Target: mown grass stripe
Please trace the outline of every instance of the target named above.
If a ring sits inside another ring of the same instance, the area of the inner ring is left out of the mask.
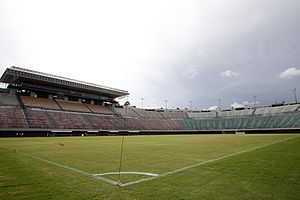
[[[95,176],[95,175],[79,169],[65,165],[55,162],[42,158],[32,155],[18,151],[15,153],[18,153],[25,156],[32,158],[48,163],[71,171],[94,178],[102,181],[108,183],[115,185],[121,184],[119,182],[106,178],[99,176]]]
[[[152,180],[162,177],[180,172],[188,169],[203,165],[217,161],[227,158],[231,157],[244,153],[259,149],[269,146],[279,143],[294,139],[300,136],[293,136],[295,137],[290,137],[282,140],[267,144],[255,147],[252,148],[227,155],[223,156],[213,159],[202,162],[174,170],[160,174],[158,176],[146,178],[135,181],[130,182],[122,184],[118,184],[120,185],[118,186],[125,187],[136,184]]]

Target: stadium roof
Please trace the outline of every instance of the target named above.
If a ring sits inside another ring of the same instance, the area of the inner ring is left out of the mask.
[[[67,88],[71,88],[85,91],[89,91],[95,93],[99,93],[103,95],[111,96],[115,98],[127,95],[129,94],[128,91],[113,88],[95,84],[81,81],[50,74],[32,70],[27,69],[13,66],[14,67],[7,68],[3,74],[0,79],[0,82],[11,84],[17,84],[25,80],[31,82],[29,81],[37,82],[49,85],[55,85],[62,86]]]

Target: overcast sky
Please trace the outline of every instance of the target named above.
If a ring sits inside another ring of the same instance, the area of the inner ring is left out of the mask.
[[[193,108],[202,109],[217,105],[220,98],[222,108],[229,107],[233,104],[252,103],[254,95],[259,104],[269,104],[282,101],[294,102],[292,89],[297,88],[298,97],[300,97],[300,0],[294,0],[181,0],[153,0],[149,1],[135,0],[84,1],[64,0],[25,0],[0,0],[0,73],[2,74],[6,67],[17,66],[77,79],[130,91],[129,102],[141,108],[141,97],[145,106],[165,106],[166,99],[169,107],[189,108],[191,100]]]

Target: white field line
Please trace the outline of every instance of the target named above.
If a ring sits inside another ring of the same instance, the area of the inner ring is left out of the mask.
[[[102,177],[102,175],[115,174],[120,172],[110,172],[102,174],[92,174],[79,169],[68,166],[58,163],[45,159],[32,155],[18,151],[16,151],[16,153],[42,161],[62,168],[79,173],[80,174],[95,178],[104,182],[112,184],[118,186],[124,187],[151,180],[161,177],[169,175],[183,171],[194,167],[202,165],[220,160],[237,155],[254,150],[258,149],[275,144],[289,140],[299,137],[300,136],[294,136],[296,137],[292,137],[288,138],[275,142],[263,145],[246,150],[245,150],[231,154],[217,158],[209,160],[199,163],[181,168],[160,174],[156,174],[139,172],[121,172],[121,174],[127,174],[140,173],[140,174],[152,176],[152,177],[137,180],[137,181],[130,182],[123,184],[119,182],[106,178]]]
[[[158,174],[151,173],[145,172],[106,172],[108,173],[96,174],[92,174],[95,176],[100,176],[111,175],[126,174],[132,175],[133,174],[141,175],[152,176],[154,177],[160,175]]]
[[[119,184],[119,186],[124,187],[148,181],[162,177],[180,172],[188,169],[192,168],[209,163],[221,160],[226,158],[231,157],[244,153],[259,149],[269,146],[279,143],[289,140],[299,137],[300,136],[294,136],[296,137],[291,137],[275,142],[259,146],[255,147],[245,150],[234,153],[216,158],[188,166],[160,174],[158,176],[141,179],[140,179],[136,181],[130,182],[123,184]]]
[[[80,174],[95,178],[107,183],[114,184],[112,185],[116,185],[120,184],[119,182],[106,178],[99,176],[95,176],[95,175],[84,171],[76,168],[71,167],[58,163],[45,159],[32,155],[17,151],[17,153],[21,154],[25,156],[29,157],[45,162],[62,168],[76,172]]]

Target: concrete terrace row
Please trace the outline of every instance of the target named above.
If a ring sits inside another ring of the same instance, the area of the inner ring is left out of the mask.
[[[121,107],[87,104],[80,102],[76,102],[38,98],[26,96],[15,96],[4,93],[0,93],[0,129],[10,129],[19,128],[28,129],[32,128],[39,129],[75,129],[98,130],[204,130],[237,129],[253,129],[276,128],[300,128],[300,117],[299,104],[279,106],[277,107],[264,107],[253,109],[224,111],[220,112],[206,112],[170,111],[161,110],[159,111],[152,110],[150,111],[133,107]]]

